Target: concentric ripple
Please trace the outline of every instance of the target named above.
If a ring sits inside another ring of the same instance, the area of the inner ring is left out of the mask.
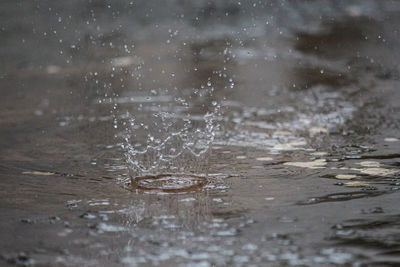
[[[152,175],[137,177],[131,179],[131,190],[138,190],[158,192],[171,192],[169,193],[178,192],[185,192],[198,190],[204,187],[207,183],[206,177],[201,176],[197,176],[189,174],[161,174],[157,175]]]

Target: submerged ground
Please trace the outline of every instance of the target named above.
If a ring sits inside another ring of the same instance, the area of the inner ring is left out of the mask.
[[[79,266],[210,265],[323,266],[340,265],[383,266],[400,264],[399,200],[400,178],[400,120],[399,43],[400,3],[389,1],[227,1],[172,1],[162,5],[157,1],[94,1],[2,1],[0,8],[0,265]],[[208,174],[208,183],[198,190],[165,194],[129,191],[129,170],[119,137],[123,131],[114,120],[125,120],[127,111],[151,125],[155,106],[179,118],[181,110],[173,106],[163,106],[171,99],[213,87],[213,93],[206,98],[194,97],[188,102],[191,120],[217,103],[221,107],[211,153],[202,162],[180,161],[181,166],[197,164],[199,174]]]

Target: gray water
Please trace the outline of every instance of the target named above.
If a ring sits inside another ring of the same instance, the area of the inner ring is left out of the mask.
[[[328,266],[337,265],[360,266],[399,265],[400,237],[398,218],[400,149],[399,34],[400,3],[389,1],[171,1],[164,3],[157,1],[99,1],[2,1],[0,7],[0,265],[77,266],[225,266]]]

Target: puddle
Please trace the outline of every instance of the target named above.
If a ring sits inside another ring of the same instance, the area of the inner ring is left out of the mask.
[[[400,4],[391,0],[351,1],[196,1],[79,1],[26,1],[22,4],[6,0],[2,4],[2,24],[0,28],[0,66],[0,237],[0,265],[40,265],[113,266],[117,265],[218,266],[240,265],[257,266],[325,266],[340,265],[371,266],[398,265],[399,246],[397,204],[400,197],[399,99],[400,63],[398,32]]]

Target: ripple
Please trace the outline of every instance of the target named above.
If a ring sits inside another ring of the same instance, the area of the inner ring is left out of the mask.
[[[185,192],[198,190],[204,187],[207,183],[206,177],[193,175],[189,174],[160,174],[158,175],[151,175],[132,178],[131,181],[132,182],[131,187],[132,190],[138,190],[158,192],[167,192],[171,193],[178,192]]]

